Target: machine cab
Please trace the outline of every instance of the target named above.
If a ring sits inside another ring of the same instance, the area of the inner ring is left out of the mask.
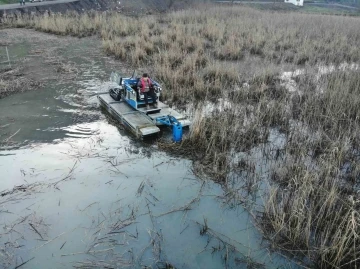
[[[112,89],[113,93],[110,90],[110,95],[116,100],[114,97],[116,95],[118,100],[121,94],[121,98],[125,101],[131,106],[136,109],[145,106],[144,96],[138,88],[138,83],[141,77],[137,77],[133,74],[131,78],[123,78],[117,73],[112,72],[111,77],[111,81],[115,82],[115,83],[120,86],[116,89]],[[155,81],[151,79],[152,84],[154,88],[154,91],[156,95],[158,100],[159,100],[161,92],[161,86]],[[148,103],[150,104],[153,102],[149,96],[148,99]]]

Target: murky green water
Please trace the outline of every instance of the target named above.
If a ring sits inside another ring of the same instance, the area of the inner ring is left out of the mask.
[[[125,67],[95,51],[100,46],[87,38],[62,48],[62,55],[76,63],[79,69],[78,77],[71,80],[51,81],[41,90],[11,96],[0,101],[0,125],[10,124],[0,130],[4,133],[12,134],[20,130],[12,139],[17,146],[0,149],[0,192],[21,185],[29,187],[0,197],[0,267],[13,268],[29,260],[20,268],[69,268],[86,265],[90,268],[161,268],[167,262],[178,268],[296,268],[295,264],[268,250],[269,245],[254,226],[252,218],[241,205],[231,207],[221,199],[224,195],[222,188],[211,181],[204,181],[193,175],[191,161],[170,156],[166,153],[158,150],[154,144],[139,142],[127,132],[109,123],[99,106],[94,93],[103,91],[106,87],[105,80],[113,68],[126,72]],[[208,228],[204,229],[205,221]]]

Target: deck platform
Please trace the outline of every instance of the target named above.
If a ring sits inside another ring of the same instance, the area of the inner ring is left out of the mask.
[[[113,115],[116,119],[129,128],[136,136],[140,137],[144,137],[156,134],[160,132],[160,129],[156,125],[147,115],[142,112],[134,110],[127,104],[123,101],[117,101],[113,100],[111,96],[107,93],[102,94],[98,94],[98,98],[102,106],[106,108],[109,113]]]
[[[141,111],[149,116],[156,125],[163,125],[155,120],[157,118],[170,115],[174,117],[181,123],[183,127],[189,126],[191,123],[186,117],[171,108],[167,105],[159,101],[158,102],[158,109],[152,108],[151,104],[150,106],[150,110],[147,110],[146,107],[141,107],[137,110]]]
[[[164,124],[156,119],[166,116],[172,116],[181,123],[182,126],[185,127],[190,126],[191,122],[183,115],[171,108],[167,105],[159,101],[157,102],[159,107],[155,108],[150,104],[150,108],[148,109],[144,106],[140,107],[136,110],[124,101],[116,101],[107,93],[98,94],[98,98],[102,106],[106,108],[108,112],[112,115],[119,121],[127,127],[136,135],[140,137],[143,137],[159,133],[160,131],[159,126]]]

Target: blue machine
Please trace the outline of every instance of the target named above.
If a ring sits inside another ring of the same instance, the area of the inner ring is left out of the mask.
[[[182,133],[183,135],[182,129],[182,125],[177,119],[172,116],[168,115],[169,116],[163,116],[156,119],[156,120],[164,125],[170,126],[172,127],[173,139],[174,142],[180,142],[182,139]]]
[[[170,126],[172,129],[173,142],[180,142],[182,139],[183,131],[183,127],[190,125],[190,121],[185,117],[165,104],[159,101],[160,96],[162,89],[159,83],[151,79],[154,93],[157,99],[157,106],[155,107],[147,108],[144,95],[139,90],[137,86],[140,78],[135,76],[135,71],[130,78],[123,78],[117,73],[112,72],[110,80],[116,83],[117,87],[112,87],[109,92],[112,99],[120,103],[125,103],[132,108],[135,112],[139,113],[139,112],[154,124],[154,127],[159,126]],[[108,99],[100,96],[99,98],[102,104],[112,106],[111,110],[119,110],[114,112],[120,116],[118,117],[125,117],[130,114],[126,109],[121,107],[117,108],[112,102],[106,101]],[[151,107],[153,101],[152,101],[151,97],[148,97],[148,103]],[[140,126],[133,129],[137,132],[135,129],[144,128]],[[133,126],[137,123],[132,120]],[[147,127],[146,131],[150,131],[149,127]],[[154,131],[155,133],[155,129],[150,129]],[[125,109],[127,113],[124,113]]]
[[[110,90],[110,95],[115,99],[114,97],[117,93],[117,99],[119,100],[121,99],[125,101],[132,107],[137,110],[141,108],[145,107],[145,98],[143,93],[141,93],[137,86],[140,79],[139,77],[135,78],[135,70],[133,74],[130,78],[123,78],[117,73],[113,72],[111,76],[111,80],[117,83],[120,87],[116,92],[115,88]],[[160,94],[162,90],[161,86],[154,80],[150,79],[152,83],[153,87],[153,91],[159,101]],[[153,100],[148,96],[148,102],[151,106]],[[154,112],[154,109],[153,109],[147,111],[150,112]]]

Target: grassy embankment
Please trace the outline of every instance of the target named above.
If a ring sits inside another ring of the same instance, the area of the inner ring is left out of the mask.
[[[269,130],[276,128],[286,136],[285,145],[275,145],[274,151],[269,156],[271,182],[261,218],[262,227],[267,237],[273,241],[275,247],[303,257],[324,268],[354,268],[359,265],[360,251],[359,232],[359,196],[357,190],[360,173],[359,156],[360,106],[360,70],[355,68],[339,69],[335,72],[319,73],[318,64],[359,63],[360,20],[356,18],[287,13],[270,13],[242,7],[207,7],[197,10],[183,11],[157,17],[128,18],[117,14],[94,14],[25,18],[7,22],[12,26],[29,27],[42,31],[65,35],[84,36],[96,34],[102,38],[105,51],[136,66],[149,66],[153,75],[165,85],[164,99],[180,105],[190,101],[196,109],[192,131],[176,149],[193,156],[199,163],[199,171],[204,171],[226,186],[234,172],[249,172],[247,177],[238,177],[250,188],[259,183],[260,177],[255,170],[256,163],[245,159],[235,163],[233,159],[240,152],[248,151],[260,144],[266,144],[269,138]],[[297,90],[293,92],[287,90],[278,77],[283,66],[290,68],[303,68],[304,72],[296,77]],[[214,111],[211,117],[202,117],[203,101],[215,102],[221,98],[231,103],[226,109]]]

